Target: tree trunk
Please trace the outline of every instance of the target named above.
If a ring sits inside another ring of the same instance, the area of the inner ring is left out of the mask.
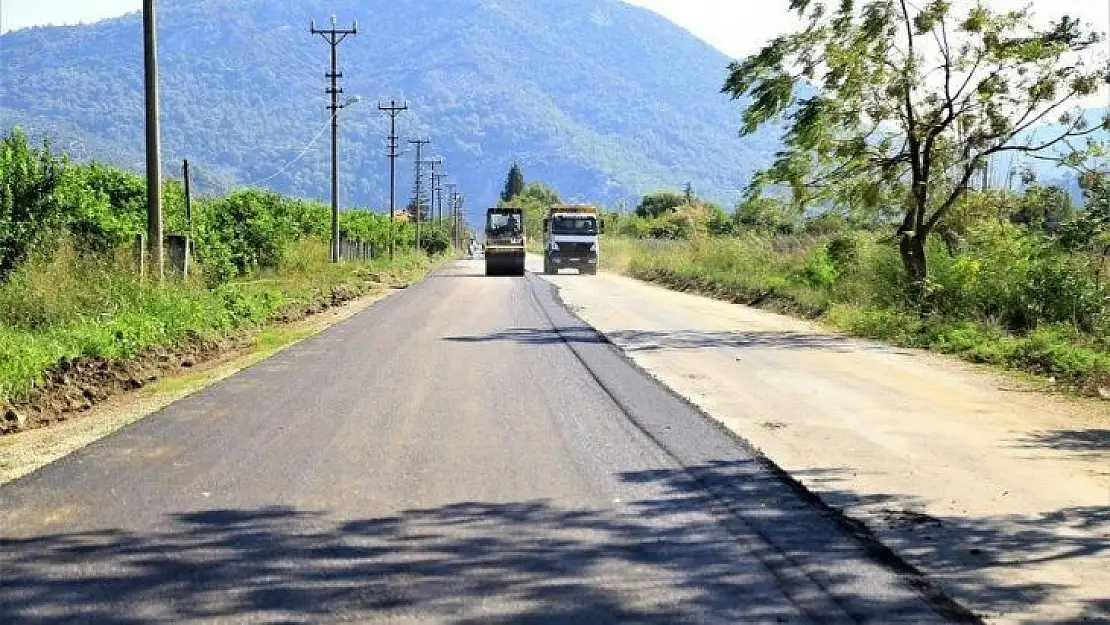
[[[915,233],[903,235],[900,242],[900,253],[903,264],[911,283],[915,290],[920,289],[927,277],[927,261],[925,251],[926,233]]]

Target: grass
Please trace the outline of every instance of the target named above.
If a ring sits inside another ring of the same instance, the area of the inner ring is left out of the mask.
[[[327,262],[327,244],[305,239],[288,249],[278,270],[208,289],[200,276],[187,281],[171,280],[162,285],[138,280],[126,259],[84,259],[65,246],[50,258],[30,261],[0,288],[0,405],[26,401],[41,383],[45,372],[62,360],[83,357],[127,360],[152,347],[179,347],[196,340],[216,340],[261,327],[285,317],[291,311],[320,307],[320,301],[345,300],[389,285],[408,282],[423,275],[432,266],[427,256],[410,252],[402,254],[392,266],[385,260],[335,265]],[[280,328],[259,333],[260,347],[289,340]]]
[[[815,319],[836,330],[905,347],[922,348],[955,355],[971,362],[988,364],[1051,378],[1060,385],[1092,395],[1110,384],[1110,338],[1102,326],[1086,332],[1069,323],[1045,321],[1026,331],[1010,331],[989,314],[975,312],[971,303],[967,314],[924,312],[909,305],[898,283],[899,261],[894,251],[864,238],[853,249],[850,260],[829,257],[829,239],[764,237],[755,235],[676,242],[652,242],[614,239],[605,241],[604,268],[672,288]]]

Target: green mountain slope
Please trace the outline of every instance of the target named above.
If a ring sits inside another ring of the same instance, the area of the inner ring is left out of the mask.
[[[565,197],[617,201],[657,188],[678,188],[689,179],[704,196],[731,201],[753,172],[768,162],[779,141],[774,132],[738,139],[739,106],[718,93],[729,60],[708,45],[654,13],[612,0],[334,0],[311,9],[298,0],[202,0],[160,4],[160,50],[164,148],[167,173],[177,172],[180,159],[189,158],[204,186],[215,189],[232,184],[260,184],[307,197],[327,198],[329,152],[324,88],[328,46],[307,32],[310,18],[323,25],[334,12],[342,25],[358,18],[361,33],[341,44],[340,62],[346,96],[359,95],[363,101],[342,113],[343,194],[345,203],[381,207],[388,203],[388,162],[385,156],[386,120],[376,109],[378,98],[408,100],[411,110],[399,120],[402,137],[431,136],[430,154],[442,155],[474,213],[495,199],[510,161],[518,159],[528,177],[552,182]],[[143,168],[141,19],[133,15],[88,26],[28,29],[0,36],[0,126],[19,124],[35,135],[48,135],[77,158],[110,160],[135,169]],[[411,188],[412,154],[399,161],[399,199]]]

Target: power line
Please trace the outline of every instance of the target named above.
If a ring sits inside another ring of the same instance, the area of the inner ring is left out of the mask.
[[[285,172],[294,164],[302,159],[319,139],[328,129],[333,119],[329,118],[321,127],[318,133],[306,144],[298,155],[285,163],[282,167],[273,174],[265,178],[247,183],[242,186],[257,186],[269,181]],[[333,113],[330,117],[334,117],[337,113]]]

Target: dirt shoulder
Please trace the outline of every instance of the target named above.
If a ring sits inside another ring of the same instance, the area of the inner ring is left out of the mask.
[[[65,419],[55,419],[39,427],[0,437],[0,485],[28,474],[167,406],[176,401],[259,362],[286,348],[354,315],[395,291],[381,288],[361,297],[330,307],[291,313],[287,321],[265,328],[251,336],[207,345],[203,351],[191,348],[186,351],[152,350],[148,358],[125,363],[74,365],[66,368],[74,372],[78,366],[87,367],[89,372],[83,376],[70,373],[71,381],[49,397],[40,414],[60,408],[54,403],[72,397],[83,403],[74,406]],[[107,381],[95,387],[104,396],[91,398],[71,392],[97,380]],[[99,375],[108,372],[106,379]]]
[[[748,441],[833,506],[860,521],[900,555],[938,581],[956,599],[992,622],[1070,622],[1110,618],[1110,414],[1107,403],[1036,392],[1031,385],[952,358],[836,336],[814,323],[667,289],[604,273],[592,279],[572,275],[551,277],[567,304],[651,374]]]

